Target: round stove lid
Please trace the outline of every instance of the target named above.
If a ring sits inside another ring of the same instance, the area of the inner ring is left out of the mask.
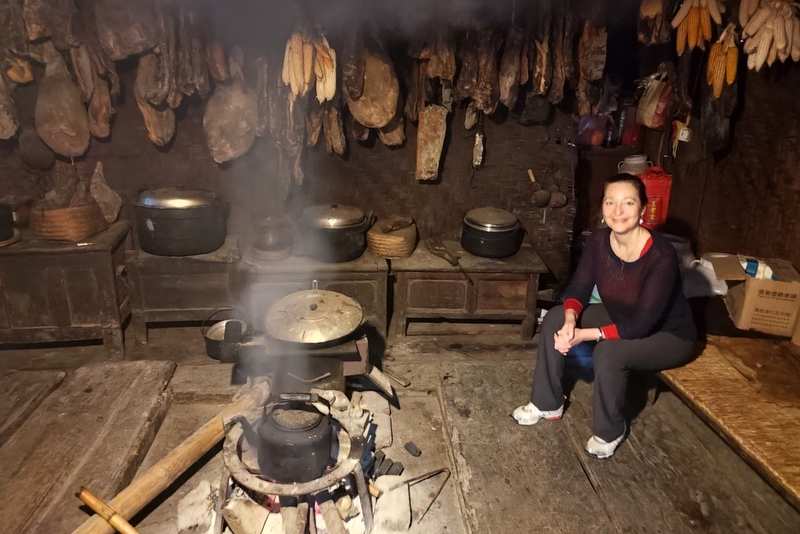
[[[353,332],[361,324],[363,317],[363,310],[360,304],[352,298],[334,291],[313,289],[292,293],[276,301],[268,310],[265,321],[265,331],[273,338],[284,341],[299,343],[323,343],[341,338]]]
[[[326,205],[318,205],[305,208],[303,212],[303,219],[310,225],[320,228],[328,228],[332,229],[352,227],[360,224],[365,220],[365,215],[363,211],[356,207],[337,204],[330,204]]]
[[[495,232],[506,231],[515,228],[518,224],[518,218],[512,213],[502,209],[491,207],[482,207],[469,210],[464,218],[465,224],[477,229],[486,231]]]
[[[196,190],[176,188],[161,188],[143,191],[139,196],[135,205],[143,207],[162,209],[179,209],[201,207],[209,206],[217,202],[217,196],[214,192],[203,190]]]

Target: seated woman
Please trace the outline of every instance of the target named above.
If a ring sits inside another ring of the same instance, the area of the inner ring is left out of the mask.
[[[682,292],[677,256],[670,242],[662,236],[641,226],[647,199],[644,183],[637,177],[629,174],[617,174],[605,182],[602,212],[607,227],[593,232],[583,252],[577,269],[564,294],[563,306],[556,306],[548,312],[541,327],[537,361],[534,372],[531,402],[514,410],[513,416],[520,425],[533,425],[541,419],[556,420],[562,417],[565,399],[562,388],[562,377],[565,366],[565,355],[573,346],[586,341],[597,341],[593,354],[594,377],[593,390],[593,434],[585,445],[587,452],[599,458],[611,457],[627,432],[623,409],[629,370],[656,371],[683,365],[692,358],[696,333],[689,306]],[[603,304],[586,304],[596,284]]]

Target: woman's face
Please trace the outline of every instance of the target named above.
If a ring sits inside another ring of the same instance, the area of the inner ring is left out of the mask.
[[[616,233],[625,233],[639,226],[639,222],[640,218],[643,214],[643,207],[640,202],[637,190],[630,182],[616,182],[608,185],[605,190],[605,194],[603,199],[602,210],[603,217],[607,225]]]

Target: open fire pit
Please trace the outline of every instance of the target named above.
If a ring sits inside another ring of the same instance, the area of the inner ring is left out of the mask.
[[[367,474],[371,472],[375,457],[377,429],[372,414],[361,406],[362,392],[354,392],[351,399],[345,395],[345,376],[364,375],[389,397],[395,395],[390,382],[380,371],[369,364],[367,339],[361,330],[363,311],[358,302],[340,293],[315,289],[292,293],[276,301],[267,312],[263,322],[265,335],[241,339],[236,354],[235,379],[241,381],[269,375],[272,381],[271,395],[265,405],[232,420],[227,425],[223,456],[231,480],[225,486],[223,514],[234,534],[248,534],[253,530],[241,525],[263,523],[272,517],[281,523],[255,532],[295,533],[316,532],[318,526],[325,525],[325,532],[372,532],[373,514]]]
[[[224,461],[232,479],[226,495],[228,502],[222,510],[229,524],[242,524],[248,521],[242,515],[253,514],[252,507],[231,506],[231,495],[235,494],[262,507],[256,515],[269,515],[284,508],[296,510],[293,514],[306,516],[297,518],[300,528],[285,524],[286,513],[282,511],[281,530],[275,525],[275,533],[306,532],[306,523],[311,532],[316,532],[318,510],[328,532],[348,532],[346,518],[355,515],[350,521],[360,521],[358,532],[370,533],[373,525],[372,504],[368,488],[369,484],[365,474],[371,467],[375,451],[375,426],[372,422],[372,414],[360,407],[360,394],[351,401],[340,391],[315,389],[307,394],[281,394],[278,401],[268,404],[262,411],[232,420],[227,430],[223,452]],[[346,507],[341,503],[353,503]]]

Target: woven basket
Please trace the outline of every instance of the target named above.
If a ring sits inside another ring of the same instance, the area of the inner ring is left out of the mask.
[[[107,224],[97,203],[92,203],[84,205],[73,207],[51,209],[42,207],[35,207],[31,210],[30,219],[30,225],[34,234],[42,239],[65,241],[80,241],[107,228]]]
[[[375,254],[382,257],[393,258],[408,257],[412,254],[416,246],[417,240],[417,228],[414,222],[409,226],[387,233],[383,233],[382,226],[387,224],[391,224],[400,218],[395,216],[391,216],[384,219],[378,220],[370,229],[367,233],[367,242],[369,250]]]

